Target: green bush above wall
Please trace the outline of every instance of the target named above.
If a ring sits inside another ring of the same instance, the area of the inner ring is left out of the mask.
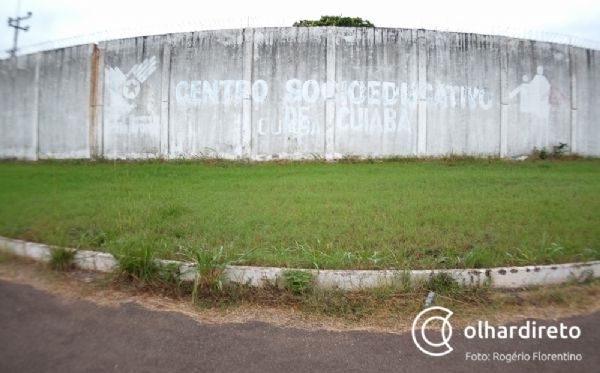
[[[321,16],[320,20],[304,20],[298,21],[293,24],[294,27],[304,27],[329,26],[352,27],[375,27],[374,24],[367,20],[363,20],[362,18],[358,17],[327,16]]]

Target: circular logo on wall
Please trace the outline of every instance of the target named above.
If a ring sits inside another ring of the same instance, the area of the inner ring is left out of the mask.
[[[125,82],[125,83],[123,87],[123,97],[124,97],[131,100],[136,98],[140,91],[141,87],[140,83],[135,79],[131,78]]]

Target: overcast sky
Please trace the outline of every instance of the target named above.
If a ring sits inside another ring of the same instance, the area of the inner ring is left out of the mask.
[[[523,0],[462,0],[444,1],[440,0],[394,1],[365,0],[361,1],[339,0],[303,0],[299,1],[235,0],[190,1],[182,0],[107,0],[99,1],[65,0],[0,0],[0,12],[4,25],[0,34],[0,57],[6,57],[5,51],[12,47],[13,30],[7,26],[7,17],[24,16],[28,10],[33,12],[33,17],[25,22],[32,29],[19,35],[19,46],[23,46],[24,52],[90,42],[106,39],[153,33],[161,33],[205,29],[236,28],[244,26],[290,26],[296,19],[317,19],[322,15],[358,16],[371,21],[377,26],[388,27],[422,28],[500,34],[561,42],[570,37],[576,42],[587,42],[589,46],[600,48],[600,0],[527,1]]]

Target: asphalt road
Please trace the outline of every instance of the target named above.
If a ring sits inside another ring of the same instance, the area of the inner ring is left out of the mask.
[[[600,313],[563,320],[565,324],[578,326],[582,332],[577,340],[466,340],[461,330],[455,330],[450,342],[455,351],[443,357],[427,357],[415,347],[410,333],[400,334],[365,332],[310,331],[276,327],[261,323],[231,324],[202,324],[179,313],[151,311],[131,302],[118,307],[104,307],[84,301],[64,300],[53,295],[36,290],[29,286],[0,281],[0,372],[246,372],[467,372],[472,371],[499,372],[600,372]],[[581,355],[581,361],[558,362],[533,360],[536,352],[543,354],[569,352]],[[506,362],[494,360],[494,353],[515,353],[530,357],[529,361]],[[490,361],[472,361],[465,358],[467,353],[489,356]]]

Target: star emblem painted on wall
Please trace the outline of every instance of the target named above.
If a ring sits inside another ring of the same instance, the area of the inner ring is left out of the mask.
[[[127,99],[134,99],[138,95],[141,88],[140,85],[139,81],[133,78],[131,78],[126,81],[123,87],[123,96]]]
[[[142,85],[157,69],[157,60],[155,55],[146,59],[142,62],[133,66],[130,71],[126,74],[121,71],[119,67],[111,67],[107,68],[105,78],[112,90],[119,94],[124,98],[131,101],[135,99],[140,93]]]

